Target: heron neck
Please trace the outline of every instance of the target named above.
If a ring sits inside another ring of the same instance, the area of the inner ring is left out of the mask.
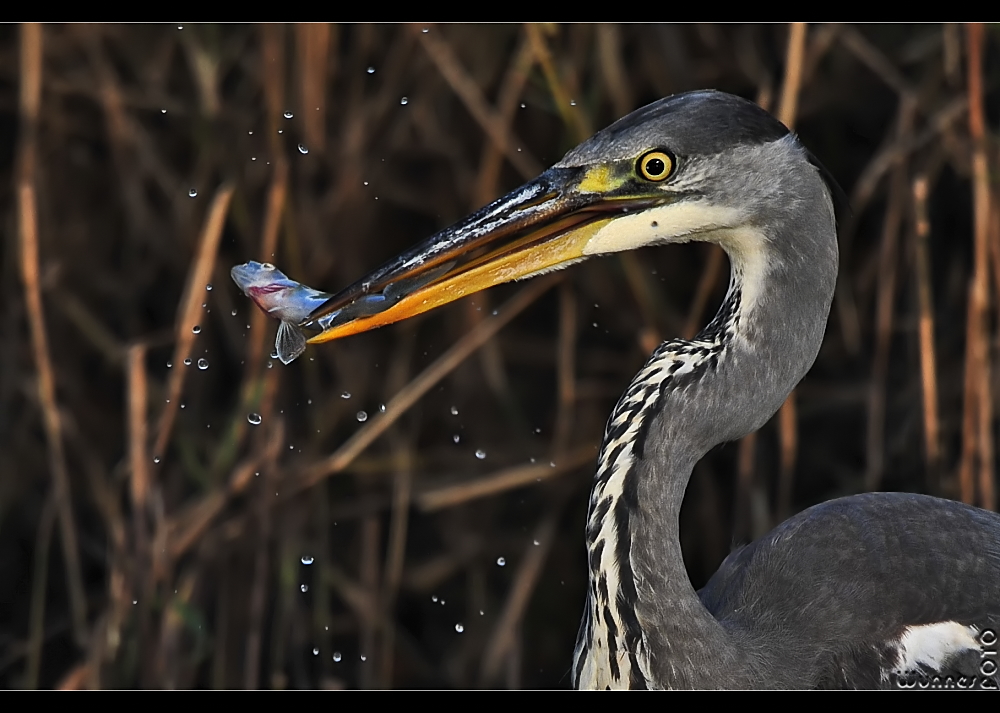
[[[731,288],[716,318],[691,342],[671,341],[660,347],[662,364],[696,346],[701,359],[691,371],[668,382],[647,400],[648,431],[637,441],[634,468],[625,477],[623,491],[629,511],[628,522],[636,618],[652,652],[648,675],[660,685],[706,687],[748,685],[747,657],[739,651],[740,642],[703,606],[687,575],[680,546],[679,513],[694,465],[709,449],[758,429],[774,414],[813,363],[821,345],[836,278],[837,261],[835,235],[832,224],[821,235],[809,257],[781,253],[781,244],[801,248],[803,243],[761,241],[767,253],[753,257],[767,272],[750,274],[755,267],[737,250],[728,249],[732,266]],[[786,227],[805,231],[808,221]],[[677,660],[691,662],[682,668],[669,665]]]

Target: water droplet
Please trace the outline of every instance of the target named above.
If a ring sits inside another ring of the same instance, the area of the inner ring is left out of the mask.
[[[453,416],[457,416],[459,412],[456,406],[452,406],[450,410],[450,412]]]
[[[289,111],[287,111],[283,113],[284,118],[289,119],[293,118],[293,113]]]
[[[535,546],[539,546],[540,542],[536,539],[537,540],[533,540],[533,545]]]
[[[339,662],[342,660],[342,656],[340,652],[334,652],[332,658],[334,662]]]
[[[421,32],[425,34],[429,32],[429,29],[427,28],[423,28]]]
[[[407,105],[409,100],[408,101],[408,97],[404,96],[403,96],[400,101],[400,104],[403,105]]]
[[[232,311],[231,309],[231,316],[234,316],[234,318],[237,314],[237,309],[233,309]]]
[[[169,361],[166,363],[166,367],[168,368],[172,368],[172,363],[173,362]]]
[[[313,655],[316,656],[319,654],[319,649],[318,647],[314,647],[312,651],[313,651]]]
[[[256,413],[250,413],[247,417],[248,422],[252,425],[258,425],[262,422],[262,418],[260,414]]]
[[[248,130],[248,135],[253,135],[253,131],[251,129],[249,132]]]
[[[499,557],[496,561],[497,565],[501,567],[505,566],[506,562],[505,558],[503,557]]]
[[[368,185],[368,181],[363,181],[363,182],[366,186]]]
[[[308,585],[304,584],[303,584],[301,585],[300,586],[300,591],[304,593],[308,591]]]
[[[384,404],[380,404],[379,407],[379,409],[381,413],[385,413],[386,411],[386,405]]]
[[[369,66],[367,69],[367,73],[369,74],[373,74],[375,72],[375,68],[373,66]]]
[[[431,600],[433,601],[431,602],[437,603],[439,599],[436,595],[432,595]]]
[[[525,109],[526,107],[525,103],[521,103],[520,106],[521,109]]]
[[[183,30],[183,26],[182,25],[178,25],[177,28],[179,30]]]
[[[482,616],[484,616],[484,610],[480,609],[479,611],[479,615]]]
[[[456,623],[455,626],[455,631],[458,633],[463,633],[464,631],[464,625],[460,623]]]
[[[351,398],[351,396],[350,392],[345,391],[341,393],[341,398],[346,400]]]
[[[161,110],[161,114],[166,114],[167,112],[168,111],[164,108],[162,109]]]
[[[209,291],[210,291],[214,288],[213,287],[211,284],[207,284],[206,286],[206,290]]]
[[[185,366],[190,366],[192,363],[192,359],[190,358],[185,358],[183,362]]]
[[[364,411],[358,411],[356,415],[357,421],[362,422],[366,421],[368,417],[367,413]]]
[[[209,367],[209,361],[203,358],[200,358],[197,363],[198,368],[201,370],[207,370]]]
[[[192,327],[192,332],[195,334],[199,334],[201,331],[201,327],[198,325],[196,325]]]
[[[279,134],[283,134],[283,130],[279,129],[277,133]],[[269,166],[269,161],[268,164]]]
[[[363,662],[365,662],[367,660],[367,656],[365,654],[361,654],[360,656],[360,660]]]
[[[193,198],[197,196],[198,194],[197,190],[195,188],[191,188],[188,193],[189,197]]]
[[[300,143],[298,145],[298,151],[302,154],[304,155],[309,153],[309,149],[304,145]]]
[[[574,100],[570,100],[570,106],[576,106],[576,101]]]
[[[453,442],[457,444],[458,443],[460,442],[460,435],[458,434],[454,434],[452,438],[453,438]]]
[[[486,455],[485,451],[481,450],[483,449],[478,449],[475,453],[476,458],[481,460],[485,459]]]
[[[276,359],[278,358],[278,354],[276,349],[273,349],[270,355],[271,360],[272,359]]]
[[[132,600],[133,605],[137,605],[137,600],[133,599],[135,600]]]
[[[157,456],[153,458],[153,460],[154,464],[158,464],[160,461],[160,457]]]
[[[301,563],[308,566],[309,565],[313,564],[314,560],[314,558],[310,556],[303,556],[301,559]]]

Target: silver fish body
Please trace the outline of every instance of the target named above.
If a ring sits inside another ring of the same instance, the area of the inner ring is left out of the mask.
[[[306,338],[299,326],[316,308],[326,302],[332,295],[311,288],[290,279],[272,264],[251,261],[231,268],[231,275],[234,281],[247,296],[267,315],[280,321],[275,344],[278,358],[287,365],[303,353],[306,347]]]

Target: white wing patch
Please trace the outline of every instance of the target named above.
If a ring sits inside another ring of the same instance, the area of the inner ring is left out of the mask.
[[[943,670],[954,656],[968,650],[981,651],[978,640],[979,630],[973,626],[968,626],[952,621],[908,627],[896,643],[898,654],[898,662],[891,672],[900,675],[919,671],[922,666],[937,672]]]

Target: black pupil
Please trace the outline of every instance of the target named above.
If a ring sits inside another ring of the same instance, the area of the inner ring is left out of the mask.
[[[646,171],[649,175],[658,176],[664,172],[666,167],[663,160],[659,158],[651,158],[646,163]]]

